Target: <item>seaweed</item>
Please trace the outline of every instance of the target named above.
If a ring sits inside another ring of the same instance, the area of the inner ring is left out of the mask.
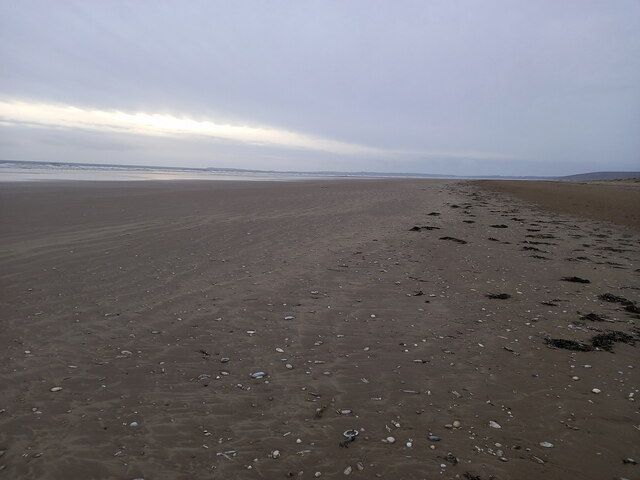
[[[611,352],[613,352],[613,347],[614,343],[624,343],[634,345],[634,337],[626,333],[619,331],[610,331],[612,332],[597,335],[592,338],[591,342],[594,348],[597,348]]]
[[[581,283],[586,284],[591,283],[590,280],[575,276],[571,276],[573,277],[563,277],[562,280],[564,281],[577,283]]]
[[[555,339],[549,338],[545,340],[547,344],[552,347],[570,350],[587,352],[593,350],[593,347],[587,344],[571,340],[565,339]]]

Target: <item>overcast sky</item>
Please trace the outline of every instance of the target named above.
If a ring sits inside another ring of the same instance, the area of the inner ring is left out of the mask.
[[[380,171],[480,175],[557,175],[603,170],[640,170],[640,0],[612,0],[343,1],[126,1],[0,0],[0,159],[300,170]]]

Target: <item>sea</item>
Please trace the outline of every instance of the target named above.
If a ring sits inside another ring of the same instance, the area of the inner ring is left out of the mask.
[[[125,165],[105,165],[81,164],[52,162],[21,162],[0,160],[0,182],[64,181],[156,181],[189,180],[255,181],[286,181],[328,178],[337,178],[330,175],[252,171],[244,171],[217,169],[207,169],[133,166]]]

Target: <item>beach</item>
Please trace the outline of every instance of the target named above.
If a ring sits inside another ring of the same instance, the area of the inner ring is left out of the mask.
[[[639,478],[640,446],[638,347],[640,246],[639,187],[623,183],[600,185],[536,182],[473,182],[457,180],[331,180],[281,182],[191,181],[143,182],[25,182],[0,184],[0,254],[1,308],[0,477],[32,479],[274,479],[278,478],[497,479]]]

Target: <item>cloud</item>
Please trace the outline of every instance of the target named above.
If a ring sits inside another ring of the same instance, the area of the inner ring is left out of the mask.
[[[312,151],[347,157],[391,159],[397,162],[412,162],[417,159],[482,160],[496,159],[511,160],[520,159],[516,155],[492,152],[462,151],[417,151],[377,148],[269,127],[257,127],[220,123],[207,119],[194,119],[189,117],[146,112],[135,112],[113,111],[66,105],[21,101],[0,101],[0,125],[7,127],[35,128],[47,130],[48,134],[40,138],[40,142],[55,145],[65,144],[100,149],[115,147],[122,150],[128,148],[119,138],[135,135],[170,138],[202,144],[203,140],[218,144],[233,144],[257,147],[276,148],[300,151]],[[74,140],[70,142],[68,134],[57,140],[54,134],[56,130],[75,131]],[[101,138],[98,142],[95,134],[100,134]]]
[[[190,136],[205,137],[215,140],[222,140],[262,145],[314,150],[343,155],[380,155],[386,153],[378,149],[275,128],[224,124],[208,120],[195,120],[190,118],[156,113],[98,110],[73,106],[19,101],[0,101],[0,121],[6,126],[17,125],[47,128],[58,128],[92,130],[106,132],[161,136]]]

